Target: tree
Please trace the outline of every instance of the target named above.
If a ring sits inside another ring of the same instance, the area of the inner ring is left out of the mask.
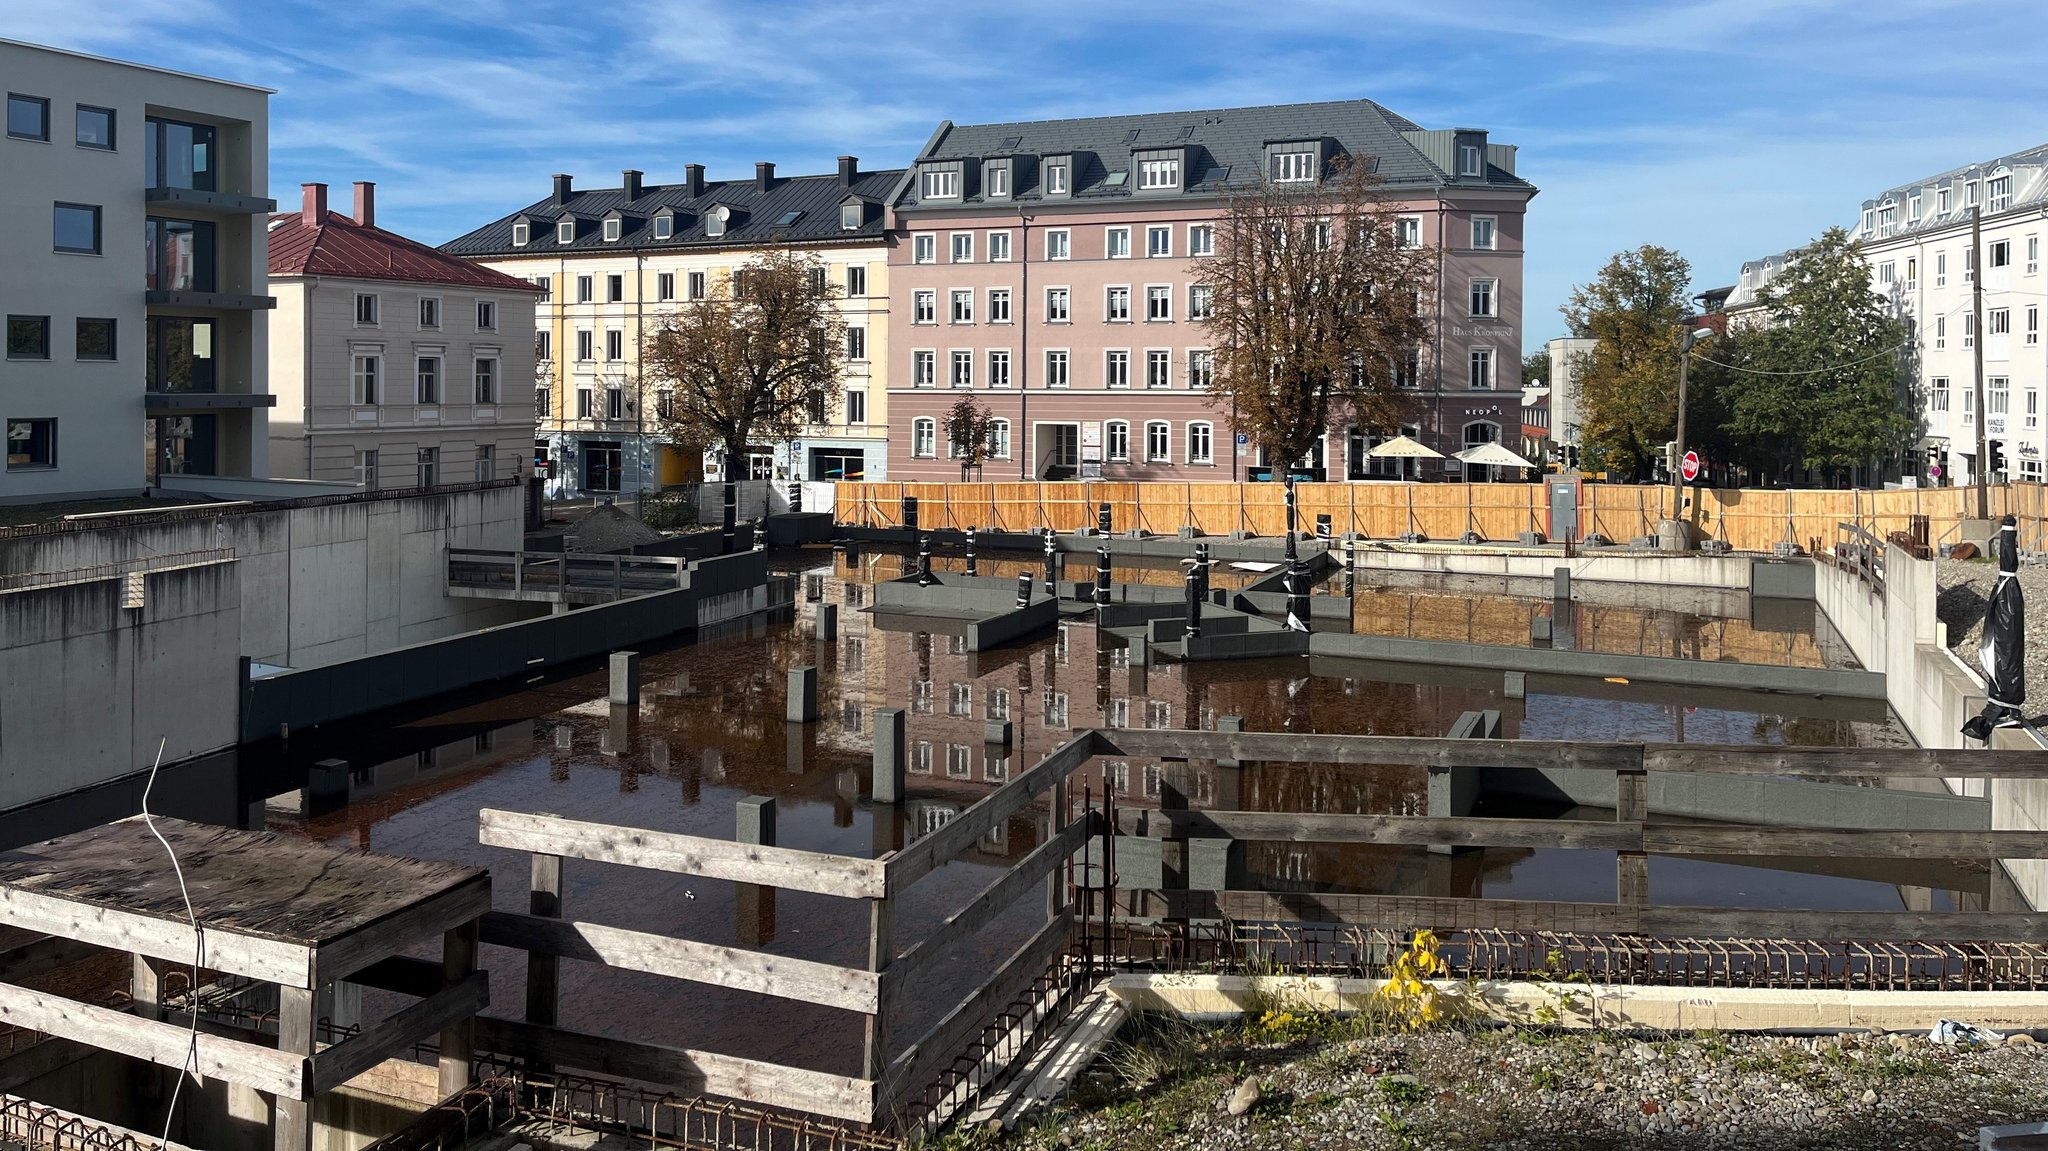
[[[970,395],[962,395],[949,410],[944,424],[954,458],[959,459],[963,483],[967,479],[970,469],[979,469],[992,450],[995,419],[987,406],[976,404]]]
[[[1653,244],[1612,256],[1593,283],[1577,286],[1561,310],[1574,337],[1598,340],[1591,352],[1581,353],[1573,383],[1585,452],[1598,466],[1645,478],[1661,446],[1675,435],[1677,379],[1681,335],[1688,316],[1689,263],[1676,253]]]
[[[778,247],[735,270],[731,280],[716,283],[705,300],[688,303],[663,317],[642,349],[642,362],[648,375],[673,389],[673,400],[656,420],[668,437],[679,442],[717,443],[722,453],[729,495],[755,436],[787,440],[830,408],[838,398],[845,325],[835,304],[835,294],[815,257]],[[728,500],[725,527],[732,532],[732,503]]]
[[[1776,475],[1803,468],[1834,474],[1894,458],[1905,447],[1914,427],[1910,393],[1901,365],[1911,336],[1888,302],[1873,291],[1871,272],[1858,244],[1836,226],[1800,252],[1756,295],[1768,322],[1738,339],[1719,359],[1730,366],[1725,383],[1730,427],[1761,471]]]
[[[1551,377],[1550,358],[1547,352],[1538,351],[1523,357],[1521,372],[1521,380],[1524,387],[1546,387]]]

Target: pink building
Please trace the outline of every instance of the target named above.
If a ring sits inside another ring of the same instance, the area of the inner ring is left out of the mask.
[[[959,478],[944,432],[946,411],[966,392],[999,418],[996,449],[978,479],[1228,480],[1245,477],[1265,462],[1237,452],[1230,413],[1204,391],[1211,371],[1203,300],[1193,287],[1230,184],[1265,176],[1280,181],[1321,179],[1338,157],[1369,158],[1400,202],[1407,239],[1442,250],[1437,331],[1396,374],[1418,397],[1416,421],[1404,429],[1333,426],[1312,464],[1326,478],[1392,477],[1399,465],[1364,456],[1377,440],[1405,431],[1449,454],[1473,443],[1519,440],[1523,215],[1536,188],[1514,175],[1514,150],[1473,129],[1426,130],[1368,100],[975,126],[940,125],[902,185],[894,204],[902,241],[891,254],[888,386],[892,425],[888,475],[898,480]]]

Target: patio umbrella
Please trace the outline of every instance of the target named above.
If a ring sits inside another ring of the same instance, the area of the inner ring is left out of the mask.
[[[1442,459],[1443,454],[1407,436],[1403,435],[1385,441],[1373,447],[1366,453],[1369,457],[1388,458],[1411,458],[1416,459],[1433,458]]]
[[[1536,465],[1496,442],[1488,442],[1464,450],[1456,454],[1456,458],[1469,465],[1482,465],[1523,468],[1534,468]]]

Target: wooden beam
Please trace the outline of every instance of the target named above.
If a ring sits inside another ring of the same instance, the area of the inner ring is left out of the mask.
[[[398,912],[368,924],[333,941],[322,942],[315,955],[315,972],[319,984],[346,978],[366,966],[443,935],[447,930],[476,918],[490,908],[490,884],[487,872],[425,900],[408,905]],[[209,960],[216,934],[208,932]]]
[[[883,1084],[878,1106],[885,1110],[896,1101],[925,1088],[942,1067],[951,1062],[996,1013],[1029,986],[1071,942],[1074,920],[1072,908],[1048,923],[1014,953],[984,983],[934,1025],[893,1062]]]
[[[601,925],[507,912],[492,912],[483,918],[481,941],[535,953],[604,964],[608,966],[867,1013],[873,1012],[879,993],[879,977],[867,971],[750,950]]]
[[[345,981],[365,987],[402,994],[414,998],[426,998],[443,988],[440,962],[403,956],[392,956],[349,975]]]
[[[977,843],[1004,820],[1100,753],[1104,743],[1099,733],[1085,730],[1061,745],[1030,768],[970,806],[936,830],[884,858],[890,890],[900,891]]]
[[[498,1054],[613,1076],[636,1079],[684,1092],[717,1096],[863,1123],[870,1123],[873,1112],[872,1085],[868,1081],[714,1053],[652,1045],[481,1015],[476,1021],[478,1046]]]
[[[528,950],[526,970],[524,1019],[530,1023],[552,1025],[559,1021],[559,958],[554,955]],[[530,856],[529,915],[558,921],[563,915],[563,861],[560,856],[535,853]],[[549,1074],[554,1068],[541,1063],[528,1063],[528,1070],[536,1074]],[[480,924],[480,932],[489,932],[488,916]]]
[[[472,1017],[489,1004],[488,974],[478,970],[459,983],[405,1007],[385,1019],[314,1055],[311,1066],[312,1091],[317,1095],[349,1082],[383,1061],[399,1055],[415,1044],[431,1040],[447,1025],[458,1020]]]
[[[0,1022],[58,1037],[172,1068],[184,1067],[193,1038],[189,1027],[153,1020],[8,984],[0,984]],[[202,1076],[225,1080],[288,1099],[306,1099],[306,1060],[288,1053],[210,1035],[202,1030],[197,1039],[197,1070]]]
[[[466,1015],[454,1015],[443,1026],[438,1035],[438,1067],[439,1089],[443,1098],[451,1098],[471,1083],[474,1047],[474,1011]],[[453,926],[443,934],[442,969],[444,989],[455,989],[478,974],[479,924],[475,918]]]
[[[1687,855],[1758,855],[1864,858],[2007,859],[2048,859],[2048,832],[2010,830],[1906,829],[1852,829],[1784,826],[1760,827],[1733,825],[1659,823],[1643,827],[1643,849],[1653,853]]]
[[[960,941],[976,933],[1084,846],[1090,834],[1100,830],[1101,813],[1090,811],[1070,823],[1056,837],[1040,845],[946,919],[934,932],[889,965],[883,988],[884,1000],[894,1005],[903,995],[918,988],[920,978],[933,966],[944,959]]]
[[[849,898],[879,898],[883,892],[885,871],[881,861],[793,849],[743,844],[726,840],[567,819],[561,817],[485,809],[480,812],[480,841],[486,845],[721,879]]]
[[[15,887],[0,887],[0,923],[92,945],[190,965],[198,943],[188,921],[94,906]],[[242,934],[223,929],[206,932],[205,953],[208,968],[292,987],[313,987],[311,949],[300,943]]]

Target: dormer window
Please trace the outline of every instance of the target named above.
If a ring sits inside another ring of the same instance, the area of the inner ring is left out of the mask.
[[[858,229],[862,226],[864,214],[863,205],[857,201],[843,204],[840,209],[840,229],[849,231]]]
[[[1459,176],[1464,177],[1475,177],[1483,174],[1482,159],[1482,149],[1476,145],[1467,144],[1459,146]]]
[[[730,208],[724,205],[715,205],[704,214],[706,236],[717,238],[725,235],[731,212]]]
[[[1048,195],[1064,196],[1070,194],[1071,184],[1071,159],[1065,156],[1050,157],[1045,164],[1044,192]]]
[[[1942,187],[1937,190],[1937,215],[1946,214],[1950,209],[1950,188]]]
[[[556,233],[558,243],[566,244],[573,243],[576,237],[576,226],[573,218],[564,218],[558,222]]]
[[[1909,197],[1908,208],[1908,225],[1918,223],[1922,215],[1922,196],[1919,192],[1915,192]]]
[[[928,167],[922,172],[921,199],[958,199],[960,195],[960,172],[955,166]]]
[[[1139,190],[1177,190],[1181,185],[1181,159],[1177,156],[1157,156],[1140,159],[1138,163],[1138,186]]]
[[[674,216],[669,213],[662,213],[653,218],[653,237],[657,240],[667,240],[672,238],[674,233]]]
[[[512,246],[519,247],[526,246],[530,240],[530,224],[525,221],[519,221],[512,224],[511,235]]]
[[[987,161],[984,167],[984,193],[987,198],[995,198],[1008,199],[1011,194],[1011,162],[1007,159]]]
[[[602,234],[605,242],[614,242],[620,240],[622,233],[622,220],[616,216],[604,220]]]
[[[2010,175],[2001,175],[1990,179],[1988,183],[1988,211],[1994,213],[2006,211],[2011,207],[2012,197],[2012,181]]]
[[[1302,144],[1275,150],[1271,157],[1271,175],[1273,182],[1280,183],[1314,181],[1317,176],[1317,153],[1311,145]]]

